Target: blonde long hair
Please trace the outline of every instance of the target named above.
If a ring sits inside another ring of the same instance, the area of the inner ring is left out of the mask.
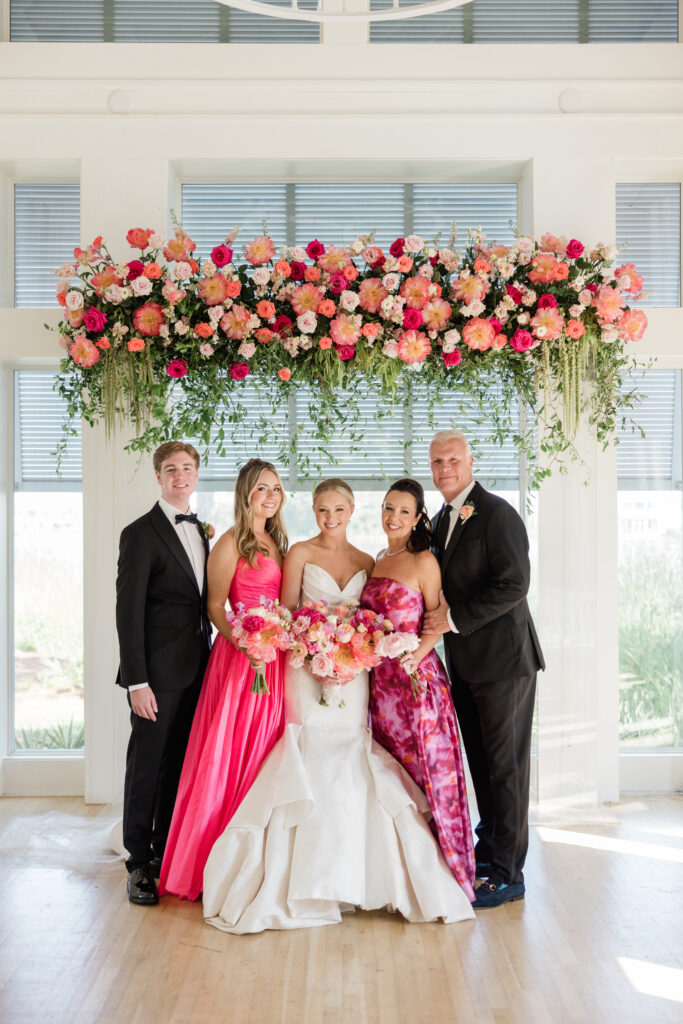
[[[313,493],[313,506],[320,496],[329,491],[334,491],[343,494],[347,499],[353,508],[355,504],[355,499],[354,494],[349,484],[344,480],[340,478],[329,478],[319,482]]]
[[[250,498],[258,483],[261,473],[265,470],[271,471],[277,478],[282,490],[282,502],[276,513],[266,520],[266,531],[273,539],[280,553],[284,557],[288,547],[288,539],[282,515],[282,511],[285,501],[285,494],[277,469],[269,462],[253,457],[241,468],[235,485],[234,506],[234,538],[238,554],[246,560],[250,566],[257,567],[257,551],[267,556],[269,551],[259,544],[254,531],[254,513]]]

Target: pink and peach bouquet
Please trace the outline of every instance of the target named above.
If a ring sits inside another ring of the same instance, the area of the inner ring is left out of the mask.
[[[247,656],[255,661],[267,664],[274,661],[279,653],[289,649],[292,641],[290,632],[292,617],[288,609],[275,601],[262,599],[258,605],[247,609],[242,603],[238,603],[234,610],[226,603],[226,618],[231,628],[231,640],[236,647],[244,651]],[[250,692],[257,694],[270,694],[263,672],[256,671]]]

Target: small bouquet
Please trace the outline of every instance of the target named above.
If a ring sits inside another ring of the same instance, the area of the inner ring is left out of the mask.
[[[290,611],[275,600],[261,599],[258,606],[247,609],[243,603],[238,603],[234,610],[226,603],[226,618],[232,629],[232,642],[250,657],[260,662],[269,663],[276,659],[278,651],[287,651],[291,645],[291,634],[292,616]],[[270,693],[263,672],[256,672],[250,692],[261,695]]]
[[[384,658],[388,659],[399,658],[408,653],[415,651],[419,647],[420,639],[415,633],[395,631],[387,634],[380,639],[377,646],[377,652],[380,656],[380,660]],[[416,671],[409,675],[411,683],[413,697],[418,700],[426,688]]]

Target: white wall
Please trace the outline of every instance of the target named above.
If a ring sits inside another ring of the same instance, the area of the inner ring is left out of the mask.
[[[548,229],[590,242],[614,239],[614,185],[617,180],[683,180],[683,45],[502,47],[414,46],[233,46],[0,44],[0,231],[5,223],[8,186],[13,180],[68,179],[81,181],[83,240],[103,234],[116,254],[126,255],[125,231],[136,224],[167,232],[170,206],[178,210],[180,180],[520,180],[520,226],[539,235]],[[539,796],[551,807],[613,799],[618,795],[615,457],[580,438],[592,475],[586,488],[580,470],[552,479],[540,494],[539,627],[549,669],[540,679]],[[110,801],[121,790],[126,726],[124,696],[115,690],[114,578],[118,531],[151,504],[155,491],[148,459],[136,475],[135,462],[95,430],[84,438],[86,646],[86,799]],[[57,365],[60,349],[42,328],[45,313],[0,308],[0,362],[4,369],[20,365]],[[683,366],[683,312],[653,309],[650,329],[638,355],[664,355],[668,365]],[[625,764],[629,788],[683,787],[683,759],[642,757]],[[563,115],[557,100],[567,87],[581,91],[582,112]],[[124,116],[109,113],[106,100],[117,89],[129,94],[133,110]],[[2,595],[7,596],[5,503],[0,508]],[[7,445],[0,449],[0,487],[7,497]],[[2,260],[0,299],[7,294],[7,260]],[[217,241],[227,226],[217,224]]]

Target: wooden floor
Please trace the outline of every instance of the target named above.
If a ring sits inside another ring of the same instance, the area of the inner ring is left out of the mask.
[[[533,829],[527,869],[527,900],[480,914],[474,923],[411,925],[385,913],[347,915],[339,926],[237,938],[204,925],[200,906],[165,897],[157,908],[134,908],[125,898],[124,873],[85,875],[59,868],[31,866],[18,857],[0,858],[0,1022],[104,1022],[158,1024],[248,1024],[338,1024],[422,1024],[460,1022],[471,1024],[547,1024],[551,1022],[683,1022],[683,797],[628,798],[606,811],[613,824]],[[0,799],[0,828],[16,815],[42,814],[49,810],[98,814],[77,800],[34,800]]]

